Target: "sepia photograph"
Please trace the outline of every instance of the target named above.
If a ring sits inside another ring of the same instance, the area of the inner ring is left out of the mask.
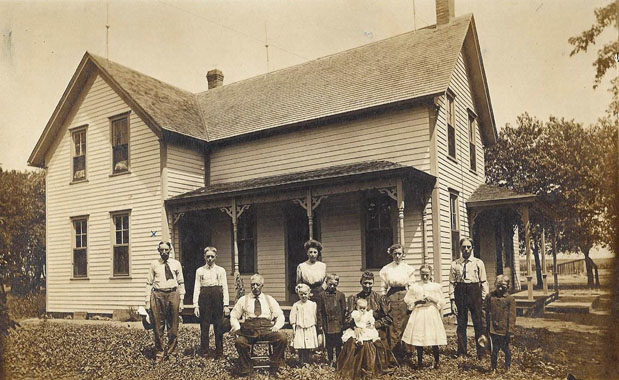
[[[236,379],[433,380],[578,380],[619,379],[619,120],[619,0],[49,0],[0,0],[0,136],[5,146],[0,152],[0,380]]]

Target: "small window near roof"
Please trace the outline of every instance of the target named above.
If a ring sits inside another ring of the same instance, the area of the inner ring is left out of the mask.
[[[73,278],[83,277],[87,277],[87,247],[88,223],[87,218],[81,218],[77,219],[73,219],[73,258],[72,257],[73,265]]]
[[[73,143],[72,152],[72,181],[78,181],[86,179],[86,131],[85,127],[80,129],[72,132],[72,139]]]
[[[456,130],[455,101],[455,97],[448,93],[446,97],[447,101],[446,116],[447,122],[448,152],[449,156],[455,159],[456,157]]]
[[[113,276],[129,276],[129,221],[130,217],[129,213],[118,213],[112,215],[112,219],[114,231],[113,242]]]
[[[118,173],[127,172],[129,169],[129,115],[125,115],[121,117],[111,119],[112,139],[113,161],[113,173]]]

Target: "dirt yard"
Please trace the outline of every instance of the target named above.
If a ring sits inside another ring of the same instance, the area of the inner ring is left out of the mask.
[[[225,358],[218,361],[198,357],[199,329],[194,325],[181,325],[177,358],[155,366],[151,333],[134,324],[115,322],[86,322],[55,320],[29,320],[22,323],[22,327],[12,332],[2,346],[3,379],[63,379],[67,380],[86,379],[158,379],[171,378],[187,380],[196,379],[234,379],[237,359],[232,336],[225,335]],[[410,357],[393,375],[380,377],[384,379],[465,379],[469,380],[484,379],[565,379],[570,372],[580,379],[619,379],[617,371],[604,366],[604,338],[607,324],[602,321],[593,328],[571,322],[534,318],[520,318],[512,345],[513,359],[512,369],[506,373],[502,370],[495,374],[487,373],[490,365],[488,356],[481,361],[474,359],[451,359],[456,350],[455,326],[447,324],[448,346],[441,348],[441,369],[431,370],[431,353],[426,354],[425,367],[420,370],[411,365]],[[338,379],[334,370],[325,364],[323,356],[317,355],[315,365],[302,367],[293,353],[287,353],[286,366],[278,377],[288,379]],[[268,374],[259,372],[254,378],[266,379]],[[499,355],[499,368],[504,360]],[[472,338],[468,348],[473,349]]]

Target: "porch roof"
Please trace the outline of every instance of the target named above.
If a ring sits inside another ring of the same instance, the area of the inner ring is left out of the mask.
[[[536,195],[531,193],[520,193],[504,187],[501,187],[488,184],[481,184],[472,194],[466,203],[468,208],[480,208],[486,206],[514,205],[526,203],[533,203],[536,199]]]
[[[166,205],[176,205],[192,201],[229,198],[234,196],[270,192],[280,190],[289,190],[302,188],[310,186],[327,185],[364,179],[374,179],[387,177],[402,176],[411,181],[430,186],[434,183],[435,177],[414,167],[387,161],[366,161],[364,162],[340,165],[318,169],[257,178],[240,181],[214,184],[172,197],[166,201]]]

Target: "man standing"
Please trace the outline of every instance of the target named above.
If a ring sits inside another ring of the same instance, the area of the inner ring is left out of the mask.
[[[271,372],[275,375],[284,362],[284,356],[287,343],[287,336],[279,330],[283,327],[285,320],[283,312],[276,300],[272,297],[262,293],[264,278],[258,274],[254,274],[250,279],[252,293],[241,297],[236,303],[230,314],[231,332],[238,335],[235,342],[240,362],[240,376],[247,376],[253,372],[253,367],[250,357],[250,346],[257,341],[269,341],[273,346],[273,353],[270,358]],[[239,321],[243,316],[245,320],[242,327]]]
[[[451,310],[457,317],[457,337],[458,347],[457,356],[467,355],[467,347],[466,332],[468,321],[468,312],[470,311],[473,320],[475,335],[477,354],[478,359],[482,357],[484,351],[478,340],[484,334],[482,318],[482,304],[489,291],[487,281],[485,267],[483,261],[477,258],[472,256],[473,248],[472,240],[468,238],[462,238],[460,242],[461,257],[452,262],[449,275],[450,287],[449,291],[451,303]]]
[[[154,334],[156,361],[158,363],[162,361],[167,357],[174,353],[177,343],[177,336],[179,321],[179,313],[183,308],[182,300],[185,293],[183,274],[180,262],[170,257],[171,243],[161,241],[158,246],[158,250],[160,254],[160,258],[151,262],[148,273],[146,288],[146,309],[152,309],[152,313],[154,321]],[[168,330],[167,332],[168,340],[167,350],[164,353],[164,343],[163,336],[166,325]]]
[[[209,335],[210,325],[213,324],[215,337],[215,357],[218,358],[223,355],[223,338],[222,317],[230,313],[228,306],[229,302],[229,296],[225,269],[215,264],[217,253],[217,248],[209,246],[204,249],[204,258],[206,264],[196,270],[195,283],[193,297],[194,315],[200,318],[201,338],[200,348],[206,358],[209,348]]]

